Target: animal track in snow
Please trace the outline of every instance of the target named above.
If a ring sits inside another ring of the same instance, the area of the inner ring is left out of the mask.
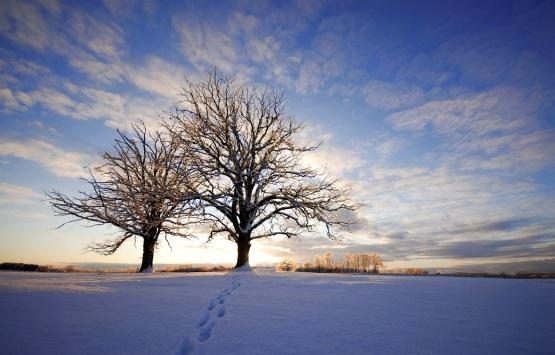
[[[206,342],[210,338],[212,331],[219,319],[224,317],[226,313],[225,300],[226,296],[231,295],[233,291],[241,286],[241,281],[239,275],[233,275],[231,278],[231,286],[225,289],[209,302],[196,324],[195,330],[196,336],[192,335],[188,335],[182,338],[177,351],[177,355],[188,355],[193,354],[196,348]]]
[[[216,324],[217,320],[215,319],[211,319],[208,323],[201,327],[199,332],[198,339],[201,343],[203,343],[208,340],[211,334],[212,330]]]
[[[220,318],[224,316],[226,311],[225,306],[224,307],[223,305],[218,308],[217,313],[218,317]]]
[[[207,310],[210,311],[216,306],[217,301],[218,300],[214,299],[210,301],[208,305]]]
[[[200,319],[197,323],[197,327],[201,327],[205,325],[210,319],[210,312],[206,311],[205,311]]]

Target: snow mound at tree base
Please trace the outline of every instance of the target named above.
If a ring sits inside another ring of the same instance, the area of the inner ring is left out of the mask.
[[[246,264],[242,266],[233,270],[235,272],[252,272],[253,270],[251,266],[248,264]]]

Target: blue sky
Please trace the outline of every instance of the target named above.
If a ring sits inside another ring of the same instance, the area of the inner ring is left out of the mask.
[[[54,188],[70,193],[85,187],[78,180],[86,167],[99,163],[99,153],[110,147],[116,128],[124,128],[135,118],[154,123],[160,113],[174,102],[185,77],[197,81],[212,65],[254,85],[271,85],[286,92],[289,113],[307,127],[301,139],[322,140],[321,150],[306,157],[306,163],[322,167],[351,184],[355,198],[368,204],[358,212],[360,224],[339,244],[308,236],[301,241],[277,239],[256,242],[252,250],[254,263],[271,262],[286,256],[302,262],[330,248],[337,254],[375,250],[383,255],[390,266],[447,266],[468,263],[534,260],[555,256],[555,70],[555,3],[547,1],[454,1],[315,2],[311,1],[203,2],[107,1],[99,2],[15,1],[3,0],[0,7],[0,260],[46,263],[63,262],[138,262],[141,251],[131,243],[110,258],[81,252],[90,241],[111,237],[115,230],[84,228],[78,225],[55,229],[62,221],[52,215],[42,192]],[[220,240],[206,246],[202,237],[195,241],[172,241],[173,250],[161,243],[157,263],[233,262],[235,251],[232,243]]]

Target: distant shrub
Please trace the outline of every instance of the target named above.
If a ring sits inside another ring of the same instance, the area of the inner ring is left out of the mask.
[[[279,272],[288,271],[295,271],[296,267],[295,263],[290,259],[284,259],[276,265],[276,271],[281,271]]]
[[[64,267],[63,267],[62,271],[65,272],[78,272],[79,270],[73,265],[68,265]]]
[[[427,274],[427,272],[425,273],[423,269],[419,268],[409,268],[404,272],[408,275],[423,275]]]

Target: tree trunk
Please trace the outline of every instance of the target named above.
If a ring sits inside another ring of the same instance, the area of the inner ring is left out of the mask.
[[[154,253],[156,241],[155,239],[150,239],[144,238],[143,245],[143,253],[141,267],[140,266],[139,272],[152,272],[153,270],[153,263]]]
[[[251,245],[250,242],[250,238],[240,238],[237,242],[237,262],[235,266],[236,269],[241,267],[245,265],[249,265],[249,253]]]

